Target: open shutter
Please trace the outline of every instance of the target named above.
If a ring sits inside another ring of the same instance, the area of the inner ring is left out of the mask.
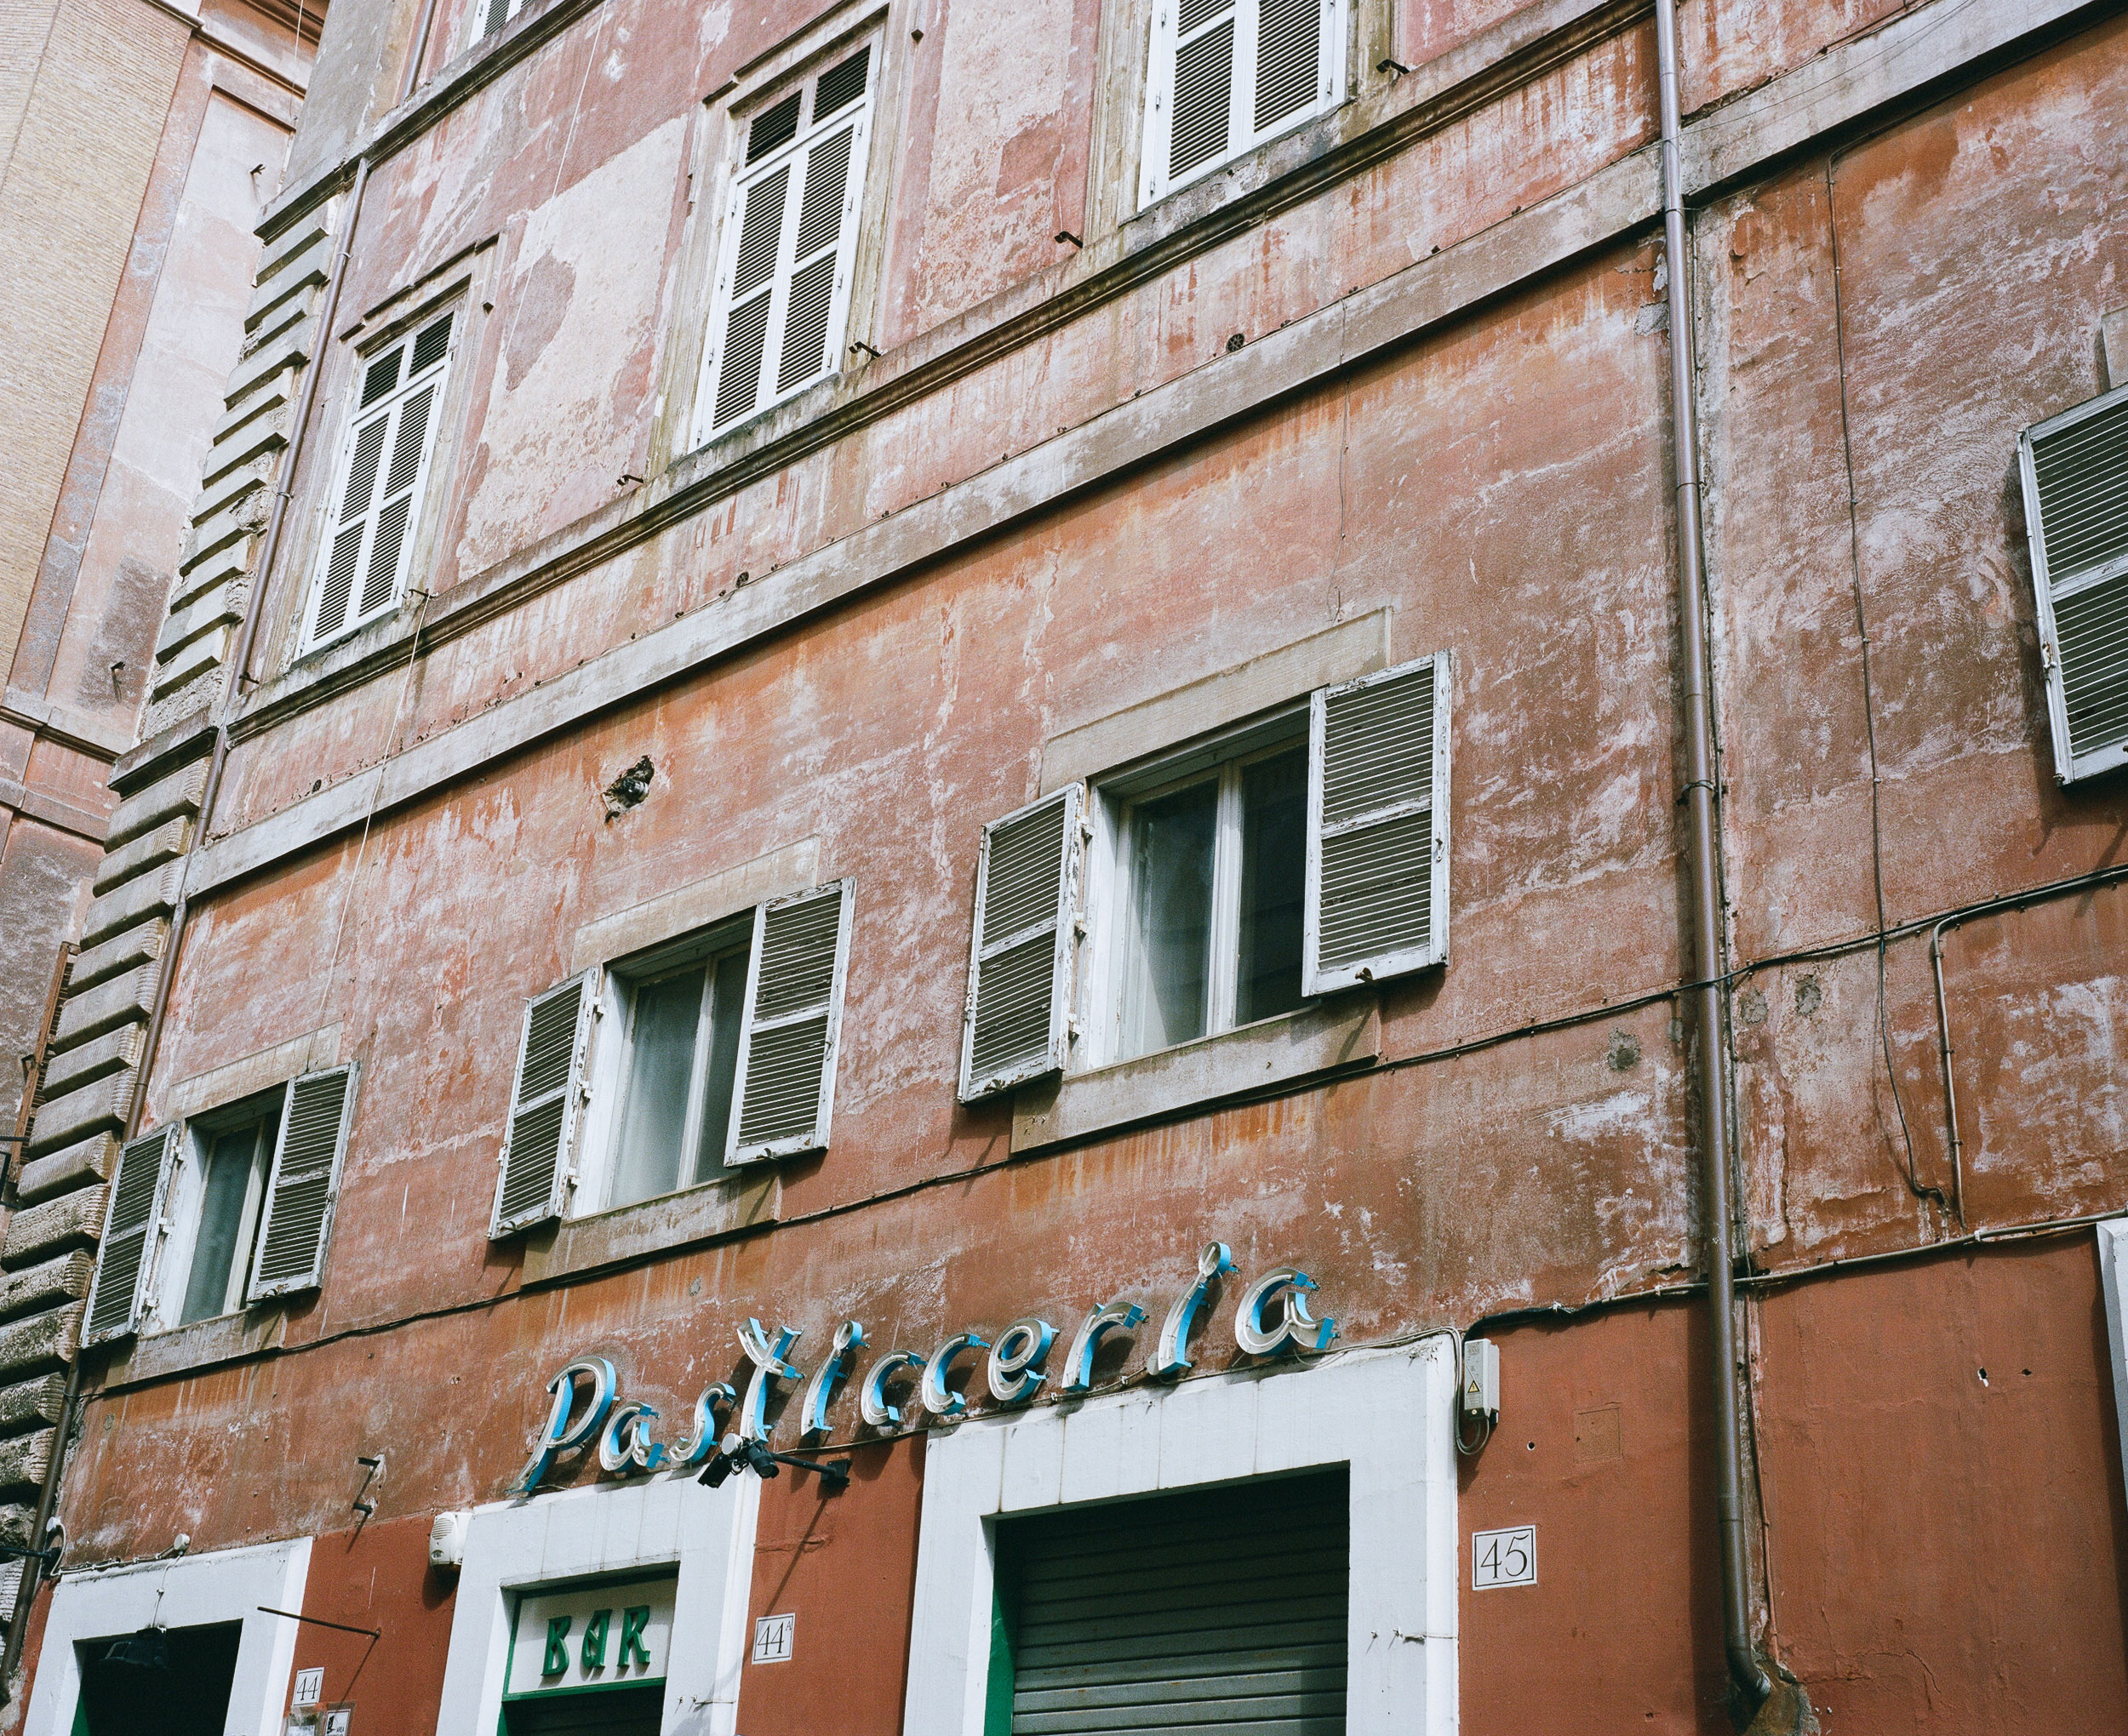
[[[583,974],[531,1000],[527,1008],[489,1235],[495,1239],[560,1214],[575,1174],[573,1158],[590,1031],[597,1005],[590,973]]]
[[[1084,865],[1083,786],[1074,783],[984,828],[979,859],[972,951],[964,1023],[959,1097],[969,1102],[1064,1067],[1067,1058],[1077,911]]]
[[[2128,386],[2030,427],[2020,438],[2020,458],[2056,773],[2064,783],[2128,764]]]
[[[826,1149],[828,1140],[842,999],[847,965],[855,882],[848,880],[757,907],[745,1009],[733,1089],[734,1108],[725,1161],[736,1163]]]
[[[411,553],[434,443],[454,316],[447,314],[364,364],[356,418],[350,430],[337,500],[323,547],[306,645],[317,645],[388,611],[398,602]]]
[[[122,1149],[111,1191],[96,1271],[89,1298],[82,1339],[84,1344],[103,1342],[135,1332],[146,1306],[163,1229],[163,1219],[180,1128],[174,1123],[127,1142]]]
[[[1318,690],[1312,695],[1303,945],[1303,991],[1309,996],[1426,968],[1446,958],[1448,833],[1441,807],[1448,791],[1450,655],[1444,652],[1337,687]]]
[[[294,1078],[288,1088],[266,1188],[255,1258],[246,1295],[247,1305],[319,1286],[352,1114],[355,1069],[352,1064]]]
[[[710,431],[730,425],[839,368],[871,112],[867,94],[870,44],[756,117],[749,126],[747,159],[726,212],[716,327],[709,374]],[[804,103],[811,107],[802,136],[798,121]]]

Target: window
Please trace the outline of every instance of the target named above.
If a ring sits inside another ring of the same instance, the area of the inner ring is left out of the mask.
[[[149,1327],[187,1324],[320,1285],[352,1119],[356,1069],[351,1065],[300,1076],[273,1092],[194,1120],[156,1129],[123,1145],[112,1185],[97,1267],[88,1298],[83,1342],[113,1340]]]
[[[1307,749],[1304,712],[1251,734],[1211,763],[1185,770],[1167,767],[1101,794],[1109,812],[1115,859],[1112,894],[1110,991],[1103,1052],[1120,1060],[1294,1010],[1301,1005],[1302,894],[1306,849]]]
[[[162,1286],[162,1317],[169,1325],[185,1324],[234,1311],[240,1306],[252,1259],[279,1122],[283,1093],[277,1091],[239,1110],[233,1118],[215,1117],[213,1125],[193,1124],[186,1128],[192,1158],[179,1178],[172,1215],[175,1227]]]
[[[751,938],[747,928],[726,928],[703,957],[617,979],[623,1005],[626,1071],[604,1205],[613,1208],[705,1182],[724,1172]]]
[[[1155,0],[1147,84],[1147,110],[1139,203],[1147,205],[1301,123],[1335,107],[1345,99],[1347,0]]]
[[[873,46],[867,43],[745,120],[742,155],[721,228],[711,330],[699,399],[697,437],[706,438],[784,400],[840,368],[864,180],[872,104]]]
[[[498,31],[523,11],[528,0],[480,0],[474,11],[477,27],[474,40]]]
[[[2022,436],[2020,457],[2056,774],[2064,784],[2128,764],[2128,387],[2123,387],[2037,425]]]
[[[356,376],[356,404],[328,501],[329,517],[320,546],[301,649],[306,653],[397,608],[403,592],[418,535],[451,347],[455,315],[447,313],[362,363]]]
[[[579,1210],[604,1210],[713,1180],[736,1165],[827,1149],[855,886],[845,880],[758,905],[743,916],[645,956],[577,975],[530,1001],[526,1011],[489,1232],[496,1239],[562,1215],[586,1182]],[[612,1033],[602,1048],[593,1036],[602,1024]],[[579,1144],[586,1147],[586,1173],[579,1174]]]
[[[1070,784],[984,829],[978,868],[974,940],[964,1032],[960,1095],[970,1101],[1050,1073],[1127,1060],[1295,1011],[1315,996],[1439,964],[1447,956],[1448,834],[1435,795],[1447,791],[1450,658],[1443,653],[1313,693],[1295,705],[1127,768],[1087,789]]]
[[[1343,1465],[1324,1470],[1171,1493],[1101,1505],[1003,1516],[995,1521],[995,1610],[987,1692],[986,1736],[1027,1728],[1070,1733],[1170,1730],[1240,1720],[1261,1736],[1326,1736],[1346,1729],[1350,1478]]]

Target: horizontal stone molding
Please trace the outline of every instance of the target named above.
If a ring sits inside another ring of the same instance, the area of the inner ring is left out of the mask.
[[[100,1035],[130,1019],[146,1020],[155,990],[158,965],[150,964],[123,973],[82,993],[70,993],[61,1009],[54,1036],[54,1047],[62,1047]]]
[[[83,1305],[77,1304],[0,1325],[0,1379],[16,1380],[53,1366],[64,1366],[72,1361],[78,1347]]]
[[[17,1198],[20,1204],[34,1204],[83,1185],[108,1181],[115,1172],[119,1144],[114,1134],[105,1134],[24,1164],[17,1174]]]
[[[86,1296],[94,1265],[94,1256],[85,1251],[77,1250],[0,1278],[0,1322],[36,1310],[83,1299]]]
[[[127,1071],[105,1076],[66,1094],[45,1102],[37,1109],[26,1151],[30,1157],[43,1156],[89,1138],[104,1129],[122,1128],[129,1106],[134,1074]]]
[[[168,934],[168,922],[158,917],[77,953],[70,980],[70,995],[79,995],[123,971],[160,957]]]
[[[94,878],[93,891],[100,895],[136,876],[183,854],[188,847],[193,823],[189,816],[179,815],[116,848],[107,848]]]
[[[171,862],[141,875],[95,898],[91,903],[83,932],[83,944],[92,945],[152,916],[165,914],[174,907],[185,872],[182,862]]]
[[[0,1389],[0,1431],[14,1433],[37,1425],[57,1425],[61,1418],[66,1382],[64,1374],[50,1373]]]
[[[0,1265],[12,1271],[76,1246],[93,1246],[100,1236],[107,1189],[100,1185],[72,1192],[49,1202],[14,1213],[0,1242]]]
[[[15,1493],[40,1491],[51,1462],[54,1446],[57,1438],[57,1430],[49,1430],[0,1441],[0,1490]]]
[[[111,817],[106,848],[112,849],[175,816],[197,816],[204,791],[209,766],[203,760],[176,770],[146,787],[124,795]]]

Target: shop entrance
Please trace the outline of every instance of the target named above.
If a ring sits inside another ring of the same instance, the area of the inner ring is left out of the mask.
[[[221,1736],[226,1722],[242,1625],[234,1622],[187,1628],[148,1629],[133,1635],[77,1642],[82,1684],[72,1736]]]
[[[664,1691],[661,1684],[582,1691],[505,1703],[504,1736],[659,1736]]]

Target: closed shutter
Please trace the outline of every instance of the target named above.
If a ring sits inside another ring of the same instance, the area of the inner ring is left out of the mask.
[[[1158,0],[1154,10],[1141,202],[1148,203],[1313,115],[1325,111],[1343,99],[1347,0]]]
[[[596,1006],[589,974],[580,975],[533,999],[527,1008],[489,1234],[495,1239],[560,1214],[574,1174],[573,1156],[589,1035]]]
[[[355,1067],[352,1065],[296,1077],[289,1084],[266,1189],[255,1259],[246,1296],[247,1304],[316,1288],[320,1282],[352,1115]]]
[[[1084,859],[1083,786],[1073,784],[984,828],[979,858],[972,955],[964,1013],[960,1097],[970,1102],[1063,1067],[1067,1059],[1076,917]]]
[[[845,881],[758,907],[733,1093],[734,1108],[725,1161],[737,1163],[825,1149],[827,1145],[855,882]]]
[[[2030,428],[2021,439],[2021,462],[2057,778],[2066,783],[2128,763],[2128,386]]]
[[[121,1150],[101,1240],[99,1262],[88,1301],[82,1340],[86,1344],[106,1341],[136,1331],[146,1306],[163,1228],[163,1219],[180,1129],[174,1124],[127,1142]]]
[[[1010,1674],[1010,1698],[994,1679],[987,1699],[995,1710],[987,1736],[1078,1736],[1078,1733],[1244,1731],[1250,1736],[1341,1736],[1345,1728],[1349,1553],[1349,1479],[1342,1469],[998,1522],[997,1592],[1003,1644],[992,1646],[991,1670]]]
[[[1446,652],[1313,694],[1303,936],[1303,991],[1308,996],[1426,968],[1446,958],[1448,830],[1443,808],[1449,782],[1448,699],[1451,662]]]
[[[869,43],[751,121],[744,165],[735,182],[724,220],[712,340],[705,377],[708,414],[703,435],[731,425],[839,369],[868,137],[871,49]]]
[[[366,363],[360,372],[356,415],[351,425],[316,580],[306,648],[323,643],[390,611],[399,601],[411,559],[435,436],[455,316],[447,314]]]

